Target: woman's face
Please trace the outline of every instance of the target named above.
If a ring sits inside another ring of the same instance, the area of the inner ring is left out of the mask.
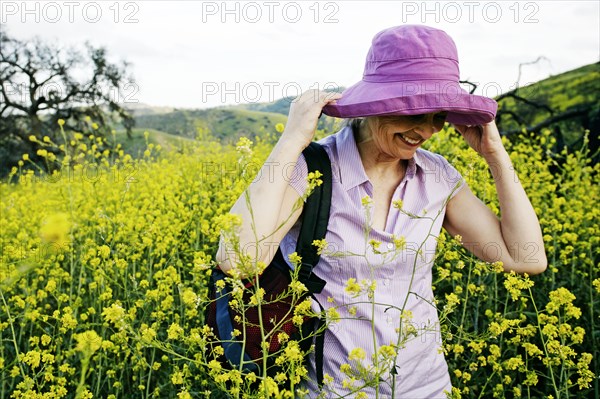
[[[443,128],[447,114],[447,110],[434,113],[415,115],[383,116],[371,118],[367,118],[367,134],[372,134],[372,138],[380,152],[385,158],[398,159],[410,159],[418,147],[435,133],[439,131]]]

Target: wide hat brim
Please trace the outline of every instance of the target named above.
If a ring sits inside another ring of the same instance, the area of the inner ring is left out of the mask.
[[[448,111],[446,121],[453,124],[466,125],[479,125],[488,123],[494,120],[498,106],[496,101],[490,98],[469,93],[460,86],[459,82],[446,80],[433,80],[386,82],[370,82],[362,80],[343,91],[342,96],[335,104],[328,104],[323,109],[323,113],[332,117],[347,118],[392,115],[407,115],[424,114],[443,111]]]

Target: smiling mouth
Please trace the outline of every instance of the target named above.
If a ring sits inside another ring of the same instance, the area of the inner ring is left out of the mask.
[[[404,135],[405,134],[400,133],[396,133],[397,137],[398,135],[402,141],[410,146],[416,146],[423,142],[425,140],[421,139],[414,139]]]

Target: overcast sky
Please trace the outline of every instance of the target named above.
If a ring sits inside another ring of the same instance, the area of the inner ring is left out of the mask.
[[[309,89],[330,86],[349,86],[361,79],[366,55],[373,35],[386,28],[407,23],[423,24],[443,29],[455,40],[459,52],[461,79],[479,83],[476,93],[491,96],[510,90],[517,82],[518,64],[533,61],[541,56],[547,58],[535,65],[524,66],[520,84],[525,84],[587,64],[600,61],[600,13],[598,1],[354,1],[106,1],[17,1],[3,0],[0,4],[0,20],[3,30],[20,39],[28,39],[36,35],[61,45],[81,44],[86,40],[106,47],[114,60],[122,59],[130,62],[134,80],[125,90],[128,103],[137,101],[153,105],[193,108],[273,100]]]

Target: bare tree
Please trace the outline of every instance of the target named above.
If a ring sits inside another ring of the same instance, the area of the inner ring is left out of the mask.
[[[31,134],[37,137],[44,135],[54,136],[59,118],[66,121],[66,127],[75,130],[82,130],[85,116],[90,116],[98,124],[100,133],[104,132],[117,120],[123,124],[130,138],[133,125],[133,117],[120,105],[128,100],[127,95],[136,89],[131,77],[126,75],[128,64],[124,62],[120,65],[109,62],[105,48],[96,48],[86,42],[86,52],[73,48],[64,49],[36,38],[30,41],[21,41],[10,37],[4,32],[0,39],[0,146],[4,151],[2,168],[14,164],[22,152],[33,149],[28,138]]]

